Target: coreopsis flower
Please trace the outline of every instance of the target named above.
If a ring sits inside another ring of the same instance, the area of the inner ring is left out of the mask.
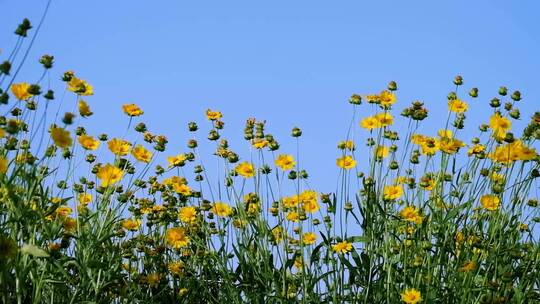
[[[167,160],[169,164],[169,168],[183,166],[187,158],[185,154],[179,154],[175,156],[171,156],[167,157]]]
[[[428,156],[432,156],[436,154],[436,152],[440,150],[440,142],[437,138],[431,137],[425,137],[423,142],[422,142],[420,146],[421,148],[421,153]]]
[[[187,246],[189,244],[190,240],[186,233],[185,229],[181,227],[174,227],[176,228],[171,228],[166,231],[165,239],[166,241],[172,248],[177,249]]]
[[[420,214],[420,210],[417,208],[413,206],[406,206],[400,213],[400,217],[404,220],[409,222],[413,222],[417,224],[419,224],[422,222],[423,218]]]
[[[65,231],[73,233],[76,230],[77,222],[74,218],[69,217],[62,219],[62,225]]]
[[[483,208],[490,211],[494,211],[500,208],[500,200],[498,196],[491,194],[486,194],[488,195],[484,195],[480,198],[480,202]]]
[[[276,158],[275,163],[276,166],[285,171],[290,170],[296,165],[296,163],[292,155],[281,154]]]
[[[101,181],[101,186],[106,187],[113,185],[117,183],[123,178],[124,174],[123,170],[115,166],[110,164],[107,164],[104,166],[99,167],[98,171],[96,175],[99,180]]]
[[[361,120],[360,125],[363,128],[367,130],[371,130],[382,127],[382,126],[377,118],[373,116],[369,116]]]
[[[300,215],[295,211],[291,211],[289,212],[288,212],[285,218],[289,221],[294,222],[299,222],[300,218]]]
[[[208,120],[214,121],[219,119],[222,118],[222,113],[218,111],[213,111],[210,109],[209,108],[206,112],[206,116]]]
[[[300,197],[297,195],[293,195],[295,196],[283,197],[282,200],[283,206],[287,208],[293,208],[297,206],[300,202]]]
[[[5,174],[7,172],[8,166],[8,160],[4,157],[0,157],[0,174]]]
[[[123,106],[122,104],[122,109],[125,114],[131,117],[139,116],[145,113],[143,111],[138,105],[134,104],[124,104]]]
[[[471,146],[468,151],[468,155],[470,156],[472,155],[476,155],[481,153],[485,151],[485,146],[481,144],[476,144],[472,146]]]
[[[302,200],[302,209],[307,213],[313,213],[317,212],[320,208],[320,206],[317,200],[317,199],[313,200]]]
[[[533,159],[537,157],[536,149],[525,146],[521,140],[515,140],[514,142],[507,144],[498,146],[493,152],[488,154],[488,157],[494,161],[504,164],[509,164],[515,161],[521,160],[522,161],[528,161]]]
[[[477,267],[477,263],[474,261],[467,261],[458,269],[460,273],[461,272],[469,272],[474,271]]]
[[[468,109],[468,104],[465,102],[459,99],[453,99],[448,102],[448,110],[455,113],[463,113],[467,111]]]
[[[147,284],[151,287],[156,287],[158,286],[160,281],[161,281],[161,277],[159,273],[151,273],[147,275],[145,279],[146,284]]]
[[[183,261],[179,260],[179,261],[170,262],[167,267],[170,273],[177,276],[182,274],[185,265]]]
[[[444,129],[440,129],[437,134],[441,138],[447,138],[449,139],[453,138],[453,134],[452,130]]]
[[[71,146],[72,144],[72,139],[70,135],[70,132],[62,128],[54,127],[50,128],[51,137],[53,140],[55,145],[61,148],[67,148]]]
[[[212,212],[218,216],[221,217],[228,217],[232,215],[233,211],[232,207],[228,204],[223,202],[215,202],[213,207],[212,208]]]
[[[357,162],[351,156],[347,155],[341,157],[336,159],[336,165],[340,168],[348,170],[353,168],[356,166]]]
[[[79,95],[86,96],[93,95],[93,87],[84,80],[78,78],[74,76],[73,76],[69,82],[67,83],[68,87],[68,90],[73,92]]]
[[[257,138],[252,140],[252,146],[257,149],[261,149],[267,146],[268,146],[269,142],[268,140],[259,138]]]
[[[192,223],[196,220],[197,216],[197,211],[195,207],[191,206],[181,207],[178,214],[178,218],[183,222],[188,224]]]
[[[83,134],[78,137],[78,141],[81,146],[86,150],[95,150],[99,147],[100,143],[100,141],[89,135]]]
[[[351,140],[347,140],[345,141],[340,141],[338,144],[338,148],[342,150],[344,150],[346,149],[350,151],[354,151],[355,149],[355,145],[353,141]]]
[[[383,112],[378,114],[377,113],[374,117],[378,122],[380,127],[388,126],[393,124],[393,116],[388,112]]]
[[[332,250],[337,253],[344,254],[349,252],[352,251],[353,248],[352,243],[350,243],[346,241],[341,241],[343,242],[339,242],[333,245],[332,246]]]
[[[147,149],[143,146],[142,145],[138,145],[132,149],[132,152],[131,152],[135,159],[137,159],[137,160],[145,163],[149,163],[151,160],[153,154],[152,153],[152,152]]]
[[[401,185],[388,185],[384,187],[383,194],[383,198],[386,200],[395,200],[400,198],[403,194],[404,193],[403,188]]]
[[[442,138],[439,142],[439,147],[440,151],[441,151],[448,154],[454,154],[458,152],[460,148],[465,146],[465,143],[457,139],[453,138],[449,138],[445,137],[446,138]]]
[[[380,160],[381,159],[388,157],[389,153],[389,149],[388,147],[379,145],[379,146],[376,147],[374,151],[375,157],[375,158]]]
[[[56,217],[61,218],[66,218],[71,215],[72,211],[73,212],[72,208],[71,208],[67,206],[59,206],[55,211],[55,213]]]
[[[391,92],[387,90],[383,90],[379,95],[379,103],[381,106],[382,107],[386,109],[390,108],[392,105],[396,103],[397,99],[395,95]]]
[[[81,100],[83,99],[79,100],[78,105],[79,114],[83,117],[87,117],[92,115],[93,113],[90,108],[88,104],[83,100]]]
[[[504,117],[498,112],[497,112],[491,116],[489,122],[489,124],[492,130],[494,138],[499,139],[503,139],[508,131],[510,130],[512,124],[510,120],[509,119]]]
[[[401,299],[404,303],[409,304],[414,304],[418,303],[422,301],[421,294],[418,290],[414,289],[405,289],[401,294]]]
[[[284,230],[281,226],[280,226],[273,228],[271,231],[272,240],[276,243],[278,243],[283,240],[286,236],[286,232]]]
[[[139,230],[140,227],[142,222],[140,219],[124,219],[121,223],[122,228],[129,231],[135,231]]]
[[[89,204],[92,200],[93,198],[91,194],[89,193],[82,193],[78,195],[77,200],[78,200],[80,204],[85,205]]]
[[[243,162],[239,164],[238,164],[235,169],[236,173],[240,175],[245,178],[250,178],[254,176],[255,174],[255,170],[254,165],[248,162]]]
[[[191,188],[187,185],[184,183],[173,183],[172,186],[173,190],[177,193],[184,195],[182,196],[187,196],[191,195]]]
[[[33,95],[27,91],[30,87],[30,84],[22,82],[23,83],[12,84],[11,87],[11,91],[15,97],[19,100],[26,100],[30,99]]]
[[[120,156],[124,156],[128,154],[132,144],[125,140],[117,138],[112,138],[108,143],[108,147],[111,152],[116,155]]]
[[[313,232],[308,232],[303,234],[302,238],[304,245],[310,245],[315,243],[317,239],[317,235]]]

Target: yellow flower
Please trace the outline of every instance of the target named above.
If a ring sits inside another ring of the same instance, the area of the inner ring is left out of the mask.
[[[59,206],[55,211],[55,215],[60,218],[65,218],[69,216],[72,212],[72,210],[70,207],[66,206]]]
[[[175,156],[171,156],[167,157],[167,160],[169,164],[169,168],[175,167],[182,166],[184,165],[187,158],[185,154],[179,154]]]
[[[151,151],[147,150],[144,146],[140,145],[137,145],[136,147],[132,149],[132,154],[136,160],[146,163],[149,163],[153,155]]]
[[[354,151],[355,149],[355,145],[353,141],[351,140],[348,140],[344,141],[340,141],[338,144],[338,148],[342,150],[346,149],[350,151]]]
[[[63,218],[62,224],[63,228],[68,232],[73,232],[76,230],[77,222],[74,218],[68,217],[64,219]]]
[[[468,104],[465,102],[461,100],[457,99],[453,99],[448,102],[448,107],[449,111],[456,113],[463,113],[467,111],[468,109]]]
[[[453,134],[452,130],[444,129],[440,129],[438,132],[438,136],[442,138],[453,138]]]
[[[70,136],[70,132],[62,128],[54,127],[52,127],[50,131],[51,135],[52,138],[56,146],[57,146],[61,148],[67,148],[71,146],[72,144],[72,139]]]
[[[404,303],[409,304],[414,304],[418,303],[422,301],[421,294],[418,290],[414,289],[405,289],[401,294],[401,299]]]
[[[431,137],[425,137],[423,143],[420,145],[422,154],[430,156],[433,156],[440,148],[440,142],[438,139]]]
[[[265,139],[264,139],[257,138],[252,140],[252,146],[257,149],[261,149],[267,146],[269,142]]]
[[[320,208],[320,207],[317,200],[306,200],[308,201],[303,201],[302,205],[302,209],[307,213],[313,213],[317,212]]]
[[[509,164],[515,161],[519,160],[524,161],[528,161],[538,157],[535,149],[526,146],[519,140],[515,140],[514,142],[496,147],[495,151],[489,154],[488,157],[493,160],[505,164]]]
[[[209,109],[206,111],[206,115],[207,119],[214,121],[219,119],[222,118],[222,113],[218,111],[213,111]]]
[[[110,164],[107,164],[104,166],[99,167],[98,171],[96,175],[97,177],[101,182],[101,186],[106,187],[113,185],[117,183],[123,178],[124,172],[120,169],[117,167]]]
[[[487,210],[492,211],[499,209],[500,205],[500,200],[498,196],[491,194],[486,194],[488,195],[484,195],[480,198],[480,202],[483,207]]]
[[[143,114],[144,114],[143,110],[138,106],[135,104],[124,104],[122,107],[124,113],[129,116],[132,117],[139,116]]]
[[[417,224],[421,223],[423,219],[421,215],[420,214],[420,210],[417,208],[413,206],[406,206],[400,213],[401,218],[402,218],[406,221],[413,222]]]
[[[68,90],[69,90],[79,95],[86,96],[93,95],[93,87],[85,81],[73,76],[67,85],[68,85]]]
[[[214,207],[213,205],[212,211],[213,213],[220,217],[229,217],[231,214],[232,216],[233,211],[232,207],[226,203],[220,202],[215,202]]]
[[[30,84],[26,83],[19,83],[11,85],[11,90],[14,96],[19,100],[26,100],[30,99],[33,95],[28,92],[29,87],[30,89]]]
[[[116,138],[112,138],[108,143],[108,147],[111,152],[116,155],[120,156],[124,156],[128,154],[131,147],[131,143],[122,139]]]
[[[8,166],[8,160],[4,157],[0,157],[0,174],[5,174],[7,172]]]
[[[166,241],[172,248],[177,249],[184,247],[188,245],[190,241],[188,237],[184,228],[180,227],[174,227],[176,228],[171,228],[166,231],[166,235],[165,237]]]
[[[85,134],[83,134],[78,137],[78,141],[81,146],[86,150],[95,150],[99,147],[100,143],[100,141],[99,141],[93,137]]]
[[[91,194],[87,193],[81,193],[80,195],[79,193],[77,200],[78,198],[79,203],[85,205],[89,204],[92,200],[93,198]]]
[[[377,114],[374,116],[378,121],[380,126],[388,126],[393,124],[393,116],[388,112],[384,112],[382,113]]]
[[[139,219],[124,219],[121,223],[122,228],[126,230],[133,231],[138,231],[141,225],[141,220]]]
[[[285,230],[284,232],[283,228],[278,226],[279,227],[276,227],[271,230],[272,238],[275,243],[279,243],[282,239],[283,240],[286,235]]]
[[[183,261],[179,260],[179,261],[172,262],[168,264],[168,270],[174,275],[178,275],[182,274],[183,270],[185,266]]]
[[[185,223],[192,223],[196,220],[197,216],[197,211],[195,207],[189,206],[184,207],[180,208],[178,216],[181,221]]]
[[[396,103],[397,99],[395,95],[391,92],[387,90],[383,91],[379,94],[379,101],[381,106],[386,109],[391,107],[392,105]]]
[[[309,233],[304,233],[302,237],[304,245],[310,245],[315,243],[317,239],[317,235],[313,232],[307,232]]]
[[[389,153],[389,148],[385,146],[377,146],[375,149],[375,158],[379,160],[384,158],[388,157]]]
[[[83,100],[81,100],[83,99],[79,100],[78,105],[79,114],[83,117],[87,117],[92,115],[93,113],[90,108],[88,104]]]
[[[439,148],[442,152],[450,154],[453,154],[458,152],[460,148],[465,146],[465,144],[461,141],[457,139],[444,137],[446,138],[442,138],[439,142]]]
[[[191,195],[191,188],[187,185],[183,183],[172,183],[172,187],[175,192],[181,194],[185,196],[187,196]]]
[[[471,146],[468,151],[468,155],[470,156],[472,155],[476,155],[481,153],[485,151],[485,146],[481,144],[476,144],[472,146]]]
[[[293,211],[287,213],[286,218],[288,221],[295,222],[299,222],[300,218],[299,214],[297,212]]]
[[[503,139],[508,131],[510,130],[511,126],[511,121],[507,118],[501,116],[499,112],[494,113],[490,118],[489,124],[493,132],[493,134],[494,138],[499,139]]]
[[[344,254],[349,252],[352,251],[352,243],[350,243],[346,241],[343,241],[332,245],[332,249],[334,252]]]
[[[388,185],[384,187],[383,196],[385,200],[394,200],[400,198],[403,194],[404,193],[403,188],[401,185],[396,185],[392,186]]]
[[[355,167],[357,162],[350,156],[346,155],[342,157],[336,159],[336,165],[340,168],[348,170],[353,168]]]
[[[253,165],[251,163],[247,162],[243,162],[239,164],[238,164],[235,169],[236,173],[244,177],[245,178],[250,178],[254,176],[255,174],[255,169]]]
[[[288,155],[282,154],[278,156],[275,161],[275,165],[285,171],[290,170],[291,170],[296,164],[292,155]]]
[[[158,286],[161,279],[161,278],[160,274],[156,273],[151,273],[146,276],[145,281],[150,287],[156,287]]]
[[[360,125],[363,128],[367,130],[371,130],[382,127],[382,126],[377,118],[373,116],[369,116],[361,120]]]
[[[477,263],[474,261],[469,261],[465,263],[459,268],[460,273],[461,272],[469,272],[474,271],[477,267]]]

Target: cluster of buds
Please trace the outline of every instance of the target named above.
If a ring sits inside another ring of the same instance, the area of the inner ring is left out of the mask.
[[[540,112],[535,112],[530,122],[524,130],[523,135],[525,139],[532,139],[530,138],[540,139]]]
[[[163,135],[158,135],[153,138],[153,142],[155,143],[154,148],[157,151],[163,152],[166,148],[166,144],[168,143],[168,139]]]
[[[405,117],[407,117],[417,121],[421,121],[425,119],[428,115],[428,110],[424,107],[424,103],[420,101],[413,101],[411,107],[406,108],[402,111],[401,115]]]
[[[23,23],[19,24],[15,31],[15,34],[22,37],[27,37],[27,33],[32,27],[32,26],[29,20],[25,18],[22,22]]]

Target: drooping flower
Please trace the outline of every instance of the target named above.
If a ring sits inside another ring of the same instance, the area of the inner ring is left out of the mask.
[[[117,183],[123,178],[124,172],[119,168],[115,166],[110,164],[107,164],[104,166],[99,167],[98,171],[96,175],[99,180],[101,181],[101,186],[106,187],[113,185]]]
[[[281,154],[276,158],[275,163],[276,166],[285,171],[290,170],[296,165],[296,163],[292,155]]]
[[[90,108],[88,104],[83,100],[81,100],[83,99],[79,100],[78,105],[79,114],[83,117],[87,117],[92,115],[93,113]]]
[[[53,140],[55,145],[61,148],[67,148],[71,146],[72,144],[72,139],[70,135],[70,132],[62,128],[54,127],[53,126],[50,130],[51,136]]]

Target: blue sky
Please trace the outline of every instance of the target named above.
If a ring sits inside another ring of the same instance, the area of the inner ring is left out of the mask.
[[[381,91],[391,79],[399,83],[397,114],[413,100],[423,100],[431,111],[425,128],[441,127],[440,121],[446,118],[446,94],[453,89],[451,81],[457,73],[465,78],[464,93],[474,86],[480,88],[480,98],[471,103],[470,119],[476,121],[485,120],[486,105],[501,85],[521,90],[524,100],[521,109],[525,120],[533,110],[540,110],[540,88],[537,74],[540,69],[540,22],[537,17],[540,6],[537,1],[261,1],[58,1],[53,2],[45,24],[19,80],[38,79],[40,71],[36,60],[44,53],[55,55],[56,63],[52,75],[58,79],[64,70],[72,70],[94,85],[96,95],[87,99],[96,114],[88,123],[91,131],[123,135],[127,122],[119,108],[125,103],[137,103],[146,111],[144,119],[152,131],[169,135],[169,153],[185,151],[185,142],[190,136],[185,129],[188,121],[195,120],[204,123],[204,111],[208,108],[222,110],[226,124],[225,135],[244,157],[249,151],[241,140],[244,121],[249,117],[267,120],[267,129],[277,137],[286,152],[294,152],[293,140],[288,136],[292,127],[299,126],[304,132],[301,144],[302,161],[311,174],[311,184],[325,192],[332,191],[338,173],[335,166],[336,143],[343,138],[352,113],[346,99],[353,93],[365,94]],[[22,18],[29,17],[36,25],[46,1],[0,0],[0,47],[2,60],[15,42],[13,31]],[[59,93],[62,84],[58,81],[54,85]]]

